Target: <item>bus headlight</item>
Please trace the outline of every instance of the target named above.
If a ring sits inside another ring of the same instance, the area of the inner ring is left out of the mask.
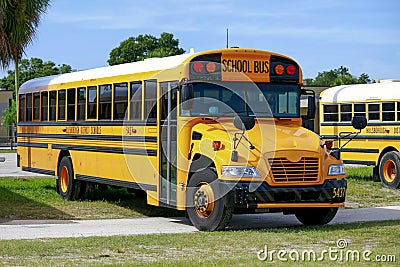
[[[221,176],[228,177],[261,177],[259,173],[256,168],[248,166],[222,166],[221,169]]]
[[[334,165],[330,165],[329,168],[328,172],[328,176],[343,175],[347,174],[345,172],[345,168],[343,164],[336,164]]]

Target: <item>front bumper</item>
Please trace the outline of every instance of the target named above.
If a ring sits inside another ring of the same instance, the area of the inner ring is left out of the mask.
[[[340,180],[326,180],[324,184],[320,185],[312,186],[286,187],[271,187],[265,182],[261,183],[257,188],[253,189],[254,185],[244,182],[237,183],[233,182],[221,181],[220,184],[222,191],[228,192],[226,206],[242,209],[280,208],[284,209],[302,207],[342,207],[344,204],[347,186],[347,182],[344,178]]]

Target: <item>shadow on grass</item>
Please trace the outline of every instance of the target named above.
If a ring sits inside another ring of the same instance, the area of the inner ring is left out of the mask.
[[[74,217],[64,212],[44,203],[39,201],[35,201],[33,198],[29,198],[0,186],[0,223],[5,223],[14,220],[22,219],[25,220],[35,220],[39,219],[43,220],[48,219],[64,219],[62,220],[74,219]]]
[[[104,191],[97,189],[87,195],[86,199],[92,201],[105,201],[121,207],[129,209],[148,217],[184,217],[186,212],[172,209],[168,208],[153,206],[147,204],[147,197],[142,193],[129,193],[125,188],[119,189],[110,188]]]
[[[111,218],[107,214],[113,213],[113,207],[121,207],[133,212],[128,212],[115,209],[115,214],[117,218],[126,217],[143,217],[150,216],[173,217],[181,217],[186,216],[184,212],[171,209],[152,206],[148,205],[146,197],[136,194],[130,193],[125,189],[118,189],[110,188],[104,191],[97,189],[90,193],[84,200],[70,201],[63,202],[56,192],[56,184],[55,179],[41,178],[5,178],[0,180],[0,223],[12,220],[64,220],[93,218],[100,219],[102,218],[101,214],[106,214],[105,218]],[[83,215],[77,211],[90,209],[91,214]],[[108,210],[104,210],[105,206],[105,202]]]

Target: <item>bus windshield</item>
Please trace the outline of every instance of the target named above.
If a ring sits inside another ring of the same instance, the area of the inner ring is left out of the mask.
[[[239,82],[197,82],[193,83],[194,97],[191,101],[190,105],[181,105],[181,116],[203,116],[230,117],[238,115],[241,116],[251,116],[269,118],[291,118],[300,116],[300,89],[299,85],[287,84],[261,83]],[[189,106],[191,109],[182,109]]]

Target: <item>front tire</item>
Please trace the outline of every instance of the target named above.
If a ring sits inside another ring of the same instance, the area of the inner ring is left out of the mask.
[[[338,208],[302,208],[295,211],[295,215],[298,220],[305,225],[323,225],[329,223],[335,216],[338,210]]]
[[[395,151],[393,151],[385,153],[380,162],[379,167],[379,174],[382,184],[388,187],[398,188],[400,185],[400,156],[399,152]]]
[[[60,163],[58,171],[57,190],[63,200],[75,200],[79,198],[81,186],[80,181],[74,180],[74,172],[71,157],[67,156],[63,157]]]
[[[199,172],[194,173],[188,183],[187,204],[187,213],[190,220],[197,229],[203,231],[215,231],[220,230],[226,227],[232,217],[233,209],[226,206],[226,196],[221,193],[216,173],[210,169],[206,169]]]

